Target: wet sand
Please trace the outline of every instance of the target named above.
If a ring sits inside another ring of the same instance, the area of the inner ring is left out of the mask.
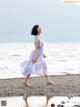
[[[30,77],[29,82],[32,86],[33,87],[27,87],[23,85],[23,78],[6,79],[2,80],[4,79],[0,79],[0,97],[16,96],[23,96],[25,94],[28,96],[72,96],[70,95],[75,96],[73,95],[78,96],[80,96],[80,75],[58,75],[53,76],[50,76],[50,79],[56,84],[52,85],[47,85],[46,82],[45,77],[34,77],[36,78]]]

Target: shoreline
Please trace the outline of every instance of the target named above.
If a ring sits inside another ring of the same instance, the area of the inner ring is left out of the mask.
[[[80,76],[80,74],[70,74],[66,73],[68,74],[53,74],[55,75],[51,74],[53,75],[48,75],[49,77],[53,77],[66,76]],[[25,77],[13,77],[11,78],[0,78],[0,80],[6,80],[19,79],[23,79]],[[46,76],[30,76],[30,78],[44,78]]]
[[[27,87],[23,85],[23,78],[15,78],[9,79],[11,78],[7,79],[0,79],[0,97],[4,97],[19,96],[23,96],[25,94],[28,96],[80,96],[80,74],[70,74],[66,75],[57,75],[49,76],[51,80],[55,83],[54,85],[50,85],[46,84],[46,82],[45,77],[30,77],[29,82],[30,83],[32,87]]]

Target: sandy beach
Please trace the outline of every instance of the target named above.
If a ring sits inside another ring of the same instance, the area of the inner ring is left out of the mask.
[[[75,95],[77,96],[78,95],[79,97],[80,93],[80,75],[53,75],[55,76],[50,76],[50,79],[56,84],[52,85],[47,85],[46,82],[45,77],[34,77],[36,78],[30,77],[29,82],[32,86],[33,87],[27,87],[23,85],[23,78],[6,79],[0,79],[0,97],[15,96],[21,96],[25,94],[28,96],[45,96],[43,95],[50,96],[68,96]]]

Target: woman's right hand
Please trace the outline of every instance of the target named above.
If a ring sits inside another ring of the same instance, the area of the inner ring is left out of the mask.
[[[33,63],[35,63],[37,59],[35,56],[32,60]]]

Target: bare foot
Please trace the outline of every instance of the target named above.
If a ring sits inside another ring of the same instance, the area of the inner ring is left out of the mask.
[[[53,81],[48,81],[47,84],[52,85],[56,84],[52,82]]]
[[[24,83],[22,84],[28,87],[33,87],[28,83]]]

